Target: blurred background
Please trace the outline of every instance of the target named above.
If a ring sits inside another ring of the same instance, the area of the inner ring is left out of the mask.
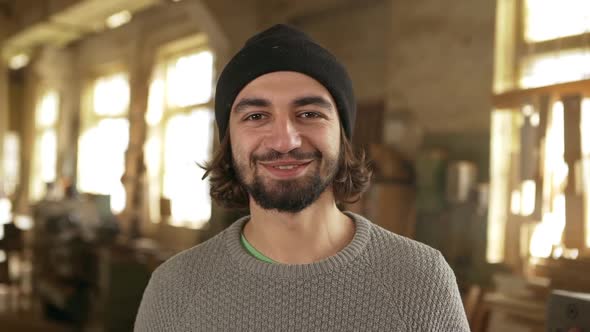
[[[367,152],[376,170],[370,189],[357,204],[342,207],[366,215],[376,224],[439,249],[455,272],[473,331],[545,331],[547,302],[553,289],[590,292],[590,19],[590,0],[425,0],[415,1],[389,0],[0,0],[0,330],[5,331],[131,331],[141,296],[152,271],[167,258],[212,237],[248,211],[226,210],[211,202],[199,163],[209,159],[218,141],[213,113],[214,88],[218,73],[249,36],[276,23],[288,23],[303,30],[336,55],[352,75],[358,103],[354,146]]]

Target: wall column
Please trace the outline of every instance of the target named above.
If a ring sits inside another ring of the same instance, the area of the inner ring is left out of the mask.
[[[4,179],[4,139],[6,134],[8,130],[9,116],[9,109],[8,86],[8,69],[3,61],[0,61],[0,162],[0,179]],[[4,189],[4,185],[0,180],[0,196]]]

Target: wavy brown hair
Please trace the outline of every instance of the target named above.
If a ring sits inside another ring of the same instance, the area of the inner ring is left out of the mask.
[[[241,185],[235,172],[232,161],[232,154],[229,134],[226,134],[214,154],[212,160],[201,166],[205,171],[203,179],[210,177],[210,195],[216,202],[225,207],[232,208],[247,208],[249,204],[249,196],[245,187]],[[341,143],[338,170],[336,175],[332,183],[332,189],[337,203],[354,203],[358,201],[361,195],[369,186],[372,174],[372,170],[364,152],[355,153],[351,143],[346,136],[343,129],[341,129]]]

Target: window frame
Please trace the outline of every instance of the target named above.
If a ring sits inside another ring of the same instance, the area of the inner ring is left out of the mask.
[[[28,195],[31,200],[35,201],[43,198],[42,193],[38,198],[34,189],[36,180],[40,180],[42,183],[47,184],[43,178],[43,166],[37,170],[37,165],[43,158],[40,144],[42,140],[42,137],[47,131],[52,130],[55,135],[55,151],[53,151],[55,158],[55,173],[53,181],[55,184],[59,179],[59,175],[58,164],[60,140],[59,139],[59,127],[61,122],[62,114],[61,105],[62,107],[62,94],[57,88],[42,84],[38,90],[40,93],[36,93],[36,100],[33,115],[33,145],[31,150],[32,156],[32,161],[30,171],[30,176]],[[56,107],[56,116],[53,124],[49,125],[39,125],[38,120],[39,112],[44,99],[49,93],[53,93],[57,96]],[[46,162],[41,162],[42,166]],[[40,174],[36,175],[38,171]]]
[[[79,123],[78,141],[76,152],[76,184],[79,190],[83,193],[94,194],[83,190],[80,185],[81,181],[80,151],[81,147],[80,141],[86,131],[98,125],[102,120],[111,119],[123,119],[127,121],[129,128],[127,135],[130,136],[130,129],[132,125],[132,121],[130,113],[132,91],[131,82],[131,74],[128,68],[121,62],[114,62],[101,65],[85,73],[83,83]],[[120,74],[124,75],[127,81],[129,92],[129,100],[125,114],[119,115],[98,115],[94,109],[94,99],[96,84],[102,78],[107,78]],[[118,215],[124,213],[128,206],[128,200],[126,196],[123,205],[123,209],[119,212],[112,212]],[[108,194],[112,201],[112,192]],[[124,168],[124,173],[127,165],[125,163]],[[113,208],[111,203],[111,212]],[[124,183],[121,184],[125,187]]]
[[[160,201],[167,200],[171,208],[172,200],[164,195],[166,167],[166,128],[170,120],[179,115],[189,115],[193,112],[205,111],[214,112],[214,106],[216,67],[216,57],[213,49],[202,35],[198,35],[179,40],[161,48],[157,55],[153,73],[150,79],[150,95],[153,82],[158,79],[162,79],[164,85],[163,90],[164,97],[162,101],[162,113],[157,124],[149,124],[145,119],[147,128],[146,143],[152,138],[155,129],[160,140],[160,145],[158,157],[158,167],[157,182],[158,193]],[[168,88],[169,88],[167,71],[170,65],[182,57],[195,55],[207,51],[213,55],[212,69],[211,92],[210,99],[206,102],[193,104],[185,106],[170,106],[168,100]],[[209,220],[205,221],[200,228],[193,225],[196,221],[183,220],[174,222],[171,215],[164,217],[159,207],[156,216],[154,211],[150,211],[150,219],[152,223],[169,225],[175,227],[179,227],[202,230],[207,229],[210,225]],[[213,149],[215,148],[215,130],[213,130],[213,135],[211,144]],[[151,176],[148,169],[148,180],[150,188],[153,185]],[[149,202],[155,205],[150,194]],[[149,111],[149,101],[146,113],[146,117]],[[149,169],[148,161],[146,159],[146,165]]]
[[[536,41],[528,41],[526,37],[527,23],[526,2],[530,0],[517,0],[515,8],[516,13],[515,17],[516,33],[516,50],[514,65],[515,79],[514,86],[520,89],[535,88],[536,86],[529,87],[521,85],[521,79],[525,76],[523,63],[530,57],[542,56],[544,55],[549,56],[553,53],[558,53],[562,51],[572,51],[579,49],[586,53],[590,54],[590,15],[588,19],[589,26],[585,33],[557,38],[548,40]],[[550,85],[562,83],[566,82],[554,82]],[[590,74],[585,79],[590,79]]]
[[[590,54],[590,24],[586,33],[578,35],[562,37],[557,39],[534,42],[530,42],[525,39],[525,0],[502,1],[497,0],[498,11],[496,37],[494,91],[492,99],[493,108],[492,112],[499,110],[512,110],[516,113],[522,112],[525,105],[535,105],[542,114],[541,118],[551,113],[543,108],[541,100],[547,99],[551,107],[556,100],[564,100],[573,96],[578,96],[582,99],[590,97],[590,77],[574,81],[569,81],[533,87],[523,87],[520,81],[524,75],[523,59],[530,56],[541,56],[549,52],[566,51],[574,49],[580,49],[584,52]],[[511,214],[509,205],[503,212],[508,216],[503,227],[503,245],[500,252],[492,250],[497,255],[490,261],[497,262],[503,262],[516,268],[526,267],[528,257],[529,264],[536,259],[531,255],[529,247],[533,228],[542,217],[541,211],[537,211],[529,216]],[[590,225],[582,218],[573,221],[566,218],[566,228],[569,232],[564,231],[562,243],[570,248],[563,248],[564,253],[569,250],[570,258],[574,256],[573,250],[578,250],[579,257],[590,257],[590,245],[575,245],[579,240],[566,239],[566,234],[572,235],[572,229],[583,229],[586,234],[582,237],[588,238],[590,231]],[[523,236],[528,237],[526,256],[519,254],[515,247],[508,243],[513,231],[520,232],[520,241],[522,246]],[[520,188],[515,181],[510,181],[505,188],[507,200],[510,201],[510,191]],[[513,168],[519,167],[519,156],[509,158]],[[545,181],[542,177],[537,179],[537,187],[543,186]],[[496,224],[488,215],[488,229]],[[586,215],[590,214],[590,206],[586,206],[583,211]],[[542,194],[537,193],[537,203],[543,200]],[[542,150],[543,145],[538,141],[536,148]],[[569,177],[574,173],[570,166]],[[540,136],[545,139],[545,130]],[[566,204],[566,217],[569,209]],[[572,129],[565,127],[565,132]],[[493,239],[488,238],[488,242]]]

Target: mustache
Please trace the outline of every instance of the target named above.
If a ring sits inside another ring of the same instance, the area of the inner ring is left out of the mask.
[[[321,159],[322,155],[320,151],[316,150],[311,152],[304,152],[296,149],[285,153],[281,153],[273,150],[266,153],[261,154],[257,155],[252,155],[251,162],[253,164],[257,162],[270,162],[279,160],[284,159],[305,160],[314,159]]]

